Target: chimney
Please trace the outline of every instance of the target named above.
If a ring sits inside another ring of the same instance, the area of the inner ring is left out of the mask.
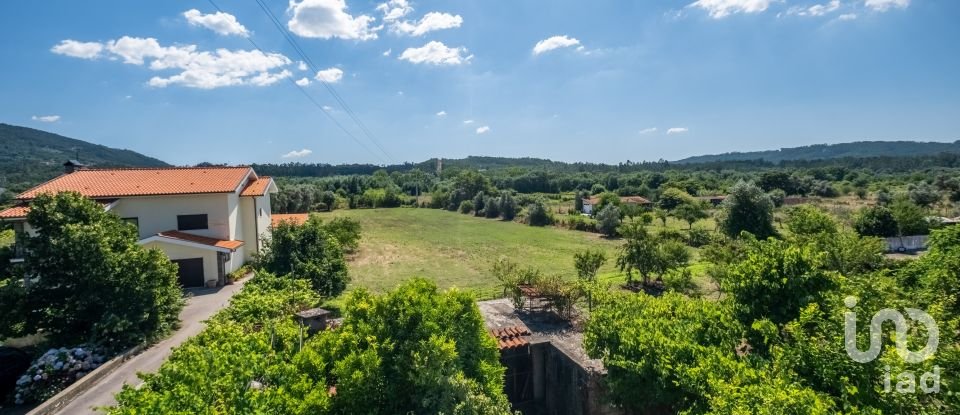
[[[65,174],[70,174],[85,167],[85,165],[76,160],[67,160],[63,165]]]

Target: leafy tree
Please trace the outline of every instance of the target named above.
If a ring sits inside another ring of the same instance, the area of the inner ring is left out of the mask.
[[[667,220],[669,214],[667,210],[660,208],[654,208],[653,211],[653,215],[657,217],[656,218],[660,220],[663,227],[666,227]]]
[[[621,204],[620,196],[615,193],[611,192],[605,192],[596,197],[599,199],[597,203],[593,208],[593,211],[595,214],[601,211],[608,206],[615,206],[619,208]]]
[[[577,212],[582,212],[583,210],[583,197],[580,191],[576,191],[578,192],[575,192],[574,203],[574,210]]]
[[[175,266],[158,250],[144,249],[139,243],[136,228],[105,210],[98,204],[76,193],[63,192],[55,195],[43,194],[33,200],[27,220],[37,231],[37,235],[27,239],[23,274],[32,281],[26,286],[18,288],[25,297],[22,304],[26,317],[26,332],[42,330],[53,342],[71,344],[85,341],[101,344],[112,349],[127,347],[155,337],[168,331],[176,325],[183,303]]]
[[[502,219],[508,221],[512,221],[515,217],[518,210],[518,206],[516,201],[514,197],[507,191],[502,192],[498,201],[499,208],[501,215]]]
[[[332,211],[336,206],[336,195],[331,191],[324,191],[321,195],[320,202],[326,207],[327,211]]]
[[[699,220],[708,218],[709,216],[703,203],[694,199],[690,199],[682,203],[674,208],[673,215],[678,218],[688,223],[688,229],[692,229],[693,224]]]
[[[635,223],[631,223],[622,227],[621,231],[626,241],[622,248],[617,260],[617,265],[621,271],[626,272],[628,282],[632,282],[632,271],[636,270],[640,274],[644,284],[649,284],[651,276],[655,275],[659,277],[670,270],[686,266],[690,258],[689,252],[683,244],[675,240],[652,234],[642,225]]]
[[[838,230],[836,221],[830,215],[811,205],[800,205],[787,211],[787,221],[786,225],[792,234],[799,236],[813,236],[822,233],[836,234]]]
[[[885,206],[890,204],[893,200],[893,196],[886,189],[882,189],[877,192],[876,199],[878,205]]]
[[[612,237],[616,236],[618,227],[619,227],[621,222],[620,211],[615,205],[608,205],[597,214],[597,229],[607,237]]]
[[[669,211],[674,209],[681,205],[694,200],[689,194],[682,190],[672,187],[671,187],[664,190],[661,194],[657,203],[659,208],[664,209]]]
[[[905,198],[900,198],[891,204],[890,210],[897,224],[898,234],[902,236],[917,235],[925,235],[929,233],[930,225],[927,220],[925,209]]]
[[[544,203],[542,200],[537,200],[529,205],[527,216],[528,224],[532,226],[546,226],[551,224],[553,220]]]
[[[824,292],[836,287],[837,277],[823,269],[822,254],[809,246],[799,246],[771,238],[765,241],[758,241],[751,244],[743,261],[734,265],[728,278],[720,282],[724,291],[730,294],[737,305],[737,313],[742,322],[749,325],[755,320],[768,319],[774,323],[781,324],[796,318],[802,308],[808,304],[818,302]]]
[[[773,225],[773,204],[770,199],[760,188],[755,185],[741,181],[732,187],[730,195],[723,202],[723,212],[720,222],[720,227],[729,237],[738,238],[742,232],[748,232],[761,239],[776,235]]]
[[[483,212],[486,208],[486,204],[487,198],[483,191],[476,193],[472,200],[474,215],[477,216],[482,216]]]
[[[861,209],[856,216],[854,224],[854,228],[861,236],[889,237],[896,236],[898,232],[897,222],[890,209],[883,206],[873,206]]]
[[[361,225],[357,220],[346,217],[337,217],[328,222],[323,224],[324,229],[331,234],[338,243],[344,252],[354,252],[359,246],[359,242],[361,238]]]
[[[492,196],[490,196],[485,199],[484,204],[484,216],[487,218],[496,218],[500,216],[500,210],[499,199]]]
[[[921,183],[917,185],[911,185],[908,192],[909,198],[914,204],[924,208],[929,207],[941,200],[941,194],[934,187],[926,183]]]
[[[775,189],[767,192],[768,197],[770,198],[775,207],[779,207],[783,206],[786,197],[786,193],[780,189]]]
[[[588,249],[574,253],[574,264],[579,278],[588,281],[594,281],[599,268],[606,262],[606,255],[602,252],[604,251]]]
[[[271,238],[265,238],[258,260],[259,266],[267,271],[278,275],[309,280],[314,290],[321,295],[328,297],[339,295],[346,287],[348,280],[347,268],[341,245],[334,233],[327,229],[319,215],[312,215],[305,223],[300,225],[289,222],[283,222],[273,227]]]
[[[465,201],[461,201],[459,208],[459,212],[463,214],[467,214],[471,213],[474,209],[473,201],[469,200],[463,200]]]

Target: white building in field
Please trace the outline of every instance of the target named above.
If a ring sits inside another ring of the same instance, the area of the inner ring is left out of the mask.
[[[141,245],[162,250],[179,268],[180,283],[186,287],[223,283],[227,274],[239,268],[259,251],[261,237],[269,231],[271,223],[270,193],[277,193],[277,187],[271,177],[258,176],[251,167],[134,168],[97,169],[84,167],[75,162],[64,163],[66,173],[16,196],[19,204],[0,212],[0,220],[12,223],[19,238],[34,231],[26,220],[30,201],[40,194],[74,191],[96,201],[109,211],[137,226]]]

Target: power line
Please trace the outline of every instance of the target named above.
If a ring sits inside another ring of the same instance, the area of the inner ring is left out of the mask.
[[[296,88],[315,106],[341,130],[349,137],[366,151],[384,163],[388,162],[384,158],[373,151],[346,128],[334,117],[303,88],[290,76],[286,79]],[[266,56],[267,54],[250,36],[246,36],[247,41],[256,49]],[[224,11],[212,0],[207,1],[219,12],[224,13]]]
[[[305,63],[316,73],[320,70],[318,65],[313,62],[299,44],[294,36],[285,28],[283,24],[262,0],[255,0],[261,9]],[[330,83],[318,78],[317,79],[341,106],[350,118],[355,122],[370,141],[389,159],[393,160],[393,158],[380,144],[373,134],[342,97]]]

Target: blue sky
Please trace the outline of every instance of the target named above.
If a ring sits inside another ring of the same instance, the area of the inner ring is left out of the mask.
[[[219,14],[208,1],[62,1],[6,2],[0,15],[0,42],[3,52],[0,122],[30,126],[105,145],[132,149],[179,165],[206,161],[232,163],[304,161],[387,163],[473,155],[530,156],[572,161],[672,160],[691,155],[862,140],[960,140],[960,2],[952,0],[826,0],[548,1],[406,1],[324,0],[264,1],[317,68],[307,66],[254,0],[214,0],[226,14]],[[317,78],[328,81],[371,134],[366,135]],[[323,112],[340,122],[363,146],[339,129]],[[314,106],[294,85],[295,80],[321,107]]]

